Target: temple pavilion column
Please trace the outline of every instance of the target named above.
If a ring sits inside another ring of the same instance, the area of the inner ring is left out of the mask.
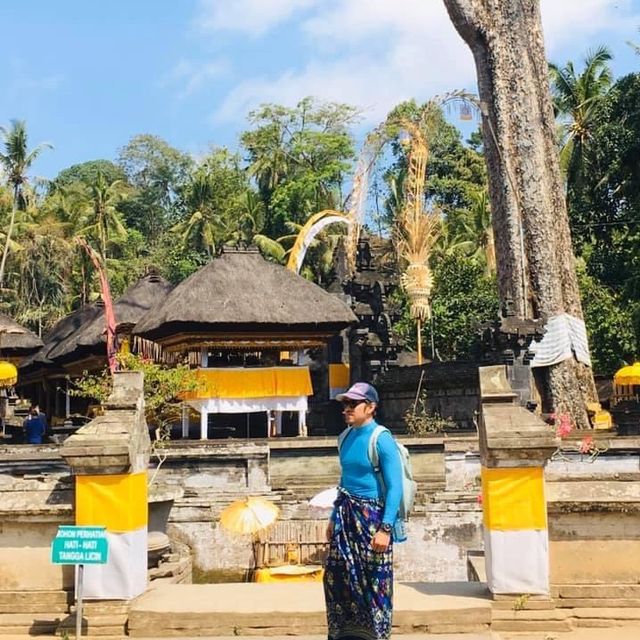
[[[184,402],[181,407],[181,418],[182,434],[182,438],[189,438],[189,406]]]
[[[208,412],[203,406],[200,415],[200,440],[204,440],[208,439]]]

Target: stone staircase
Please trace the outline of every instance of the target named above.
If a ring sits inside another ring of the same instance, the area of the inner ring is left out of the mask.
[[[82,635],[91,637],[108,638],[121,638],[126,635],[130,604],[128,601],[107,601],[84,602],[82,616]],[[76,627],[76,608],[72,606],[70,615],[61,622],[56,631],[57,635],[62,635],[66,632],[70,637],[74,636]]]
[[[180,585],[163,585],[145,594],[132,603],[129,618],[128,631],[130,636],[139,638],[162,637],[267,636],[281,635],[305,637],[326,634],[326,621],[322,585],[318,583],[236,583],[232,584]],[[396,585],[393,634],[488,634],[491,620],[491,604],[482,585],[470,583],[452,583],[436,585],[401,583]]]
[[[0,636],[15,635],[51,635],[55,633],[60,623],[68,617],[69,609],[73,596],[70,591],[58,590],[49,591],[0,591]]]

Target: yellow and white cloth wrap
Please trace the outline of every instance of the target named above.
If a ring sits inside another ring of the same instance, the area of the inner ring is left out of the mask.
[[[144,592],[147,585],[147,528],[148,524],[147,472],[112,475],[76,475],[76,526],[106,526],[109,549],[107,563],[103,565],[84,565],[84,597],[88,599],[131,599]]]
[[[547,517],[544,483],[544,469],[540,467],[512,468],[481,468],[485,557],[488,586],[493,594],[549,594],[549,551]]]

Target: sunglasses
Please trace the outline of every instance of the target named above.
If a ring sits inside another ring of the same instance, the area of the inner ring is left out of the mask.
[[[363,403],[364,403],[368,402],[365,400],[346,400],[341,402],[344,409],[352,409]]]

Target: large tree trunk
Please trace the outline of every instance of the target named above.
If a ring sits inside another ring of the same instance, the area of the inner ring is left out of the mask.
[[[471,49],[476,63],[497,257],[498,290],[502,301],[512,300],[515,313],[522,318],[550,317],[565,313],[579,319],[583,318],[555,138],[555,124],[549,92],[548,68],[544,48],[538,0],[443,0],[455,27]],[[591,368],[572,358],[541,370],[543,409],[570,413],[579,427],[587,427],[586,403],[597,399]]]

